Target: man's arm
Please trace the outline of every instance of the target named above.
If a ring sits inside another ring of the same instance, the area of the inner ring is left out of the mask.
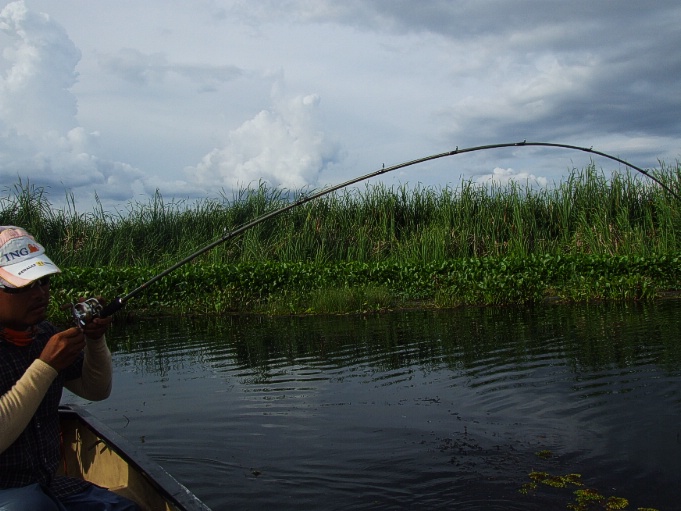
[[[112,361],[111,354],[106,343],[105,337],[103,335],[98,339],[94,340],[88,339],[86,343],[84,360],[81,377],[76,379],[65,382],[65,386],[68,390],[85,399],[96,401],[105,399],[110,396],[112,385]]]
[[[4,452],[19,436],[24,430],[32,418],[51,384],[58,374],[56,370],[46,363],[38,359],[33,362],[22,376],[10,390],[0,397],[0,453]]]
[[[43,349],[39,358],[33,361],[21,377],[11,389],[0,397],[0,452],[4,452],[19,436],[27,426],[34,415],[52,383],[57,376],[59,371],[71,364],[79,357],[85,343],[84,334],[76,327],[54,334],[48,341]]]

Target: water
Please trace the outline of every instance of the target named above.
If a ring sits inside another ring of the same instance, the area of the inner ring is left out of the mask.
[[[576,488],[557,489],[541,485],[533,495],[518,492],[534,470],[557,475],[579,473],[584,484],[604,495],[628,498],[631,509],[647,506],[663,510],[681,509],[681,421],[681,302],[671,300],[645,305],[544,306],[533,308],[472,308],[433,312],[413,311],[371,316],[281,318],[227,317],[216,319],[170,319],[117,323],[110,336],[115,366],[115,390],[108,401],[85,404],[90,411],[127,439],[137,444],[214,509],[344,510],[349,509],[565,510]],[[80,402],[68,393],[64,401]]]

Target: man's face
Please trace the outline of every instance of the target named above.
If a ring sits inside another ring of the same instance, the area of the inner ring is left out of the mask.
[[[37,283],[32,287],[28,287],[24,290],[10,292],[0,287],[0,323],[10,328],[21,330],[38,323],[46,318],[50,295],[49,279],[45,279],[46,283],[42,285]]]

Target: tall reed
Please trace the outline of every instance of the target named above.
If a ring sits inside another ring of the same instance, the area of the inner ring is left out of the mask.
[[[673,253],[680,251],[681,204],[652,181],[624,171],[608,177],[592,164],[581,170],[574,169],[560,184],[549,188],[534,188],[517,183],[482,185],[466,180],[445,187],[401,186],[392,187],[379,183],[338,191],[298,207],[245,232],[242,236],[212,250],[197,261],[205,264],[253,261],[305,261],[320,262],[357,261],[432,262],[459,258],[573,254],[640,255]],[[178,200],[166,201],[158,192],[146,202],[130,202],[124,211],[107,212],[99,202],[87,213],[77,211],[72,196],[62,209],[54,209],[45,190],[22,181],[6,189],[0,200],[0,224],[18,224],[32,231],[59,264],[72,267],[119,266],[168,266],[230,230],[268,212],[279,209],[305,191],[292,192],[267,186],[264,182],[228,196],[191,202]],[[662,164],[655,175],[674,190],[681,190],[681,164],[674,167]]]

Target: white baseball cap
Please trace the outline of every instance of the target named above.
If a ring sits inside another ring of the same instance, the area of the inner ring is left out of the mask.
[[[45,276],[62,271],[45,254],[45,250],[43,246],[36,242],[32,235],[22,228],[13,226],[0,226],[0,285],[12,288],[17,288],[25,286]]]

